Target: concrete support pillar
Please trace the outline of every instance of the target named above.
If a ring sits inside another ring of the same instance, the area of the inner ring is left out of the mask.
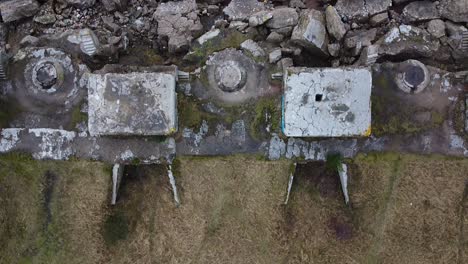
[[[284,204],[286,205],[288,203],[292,186],[294,178],[294,176],[297,164],[295,162],[293,165],[293,169],[291,170],[289,179],[288,183],[287,192],[286,198]]]
[[[174,176],[173,177],[172,168],[170,164],[168,167],[168,175],[172,188],[175,204],[176,202],[176,206],[179,206],[180,204],[180,200],[178,194],[177,188]]]
[[[343,163],[341,165],[341,169],[339,170],[339,174],[342,190],[344,197],[346,205],[347,204],[349,203],[349,198],[347,186],[348,186],[348,180],[347,169],[347,165]]]
[[[116,164],[114,164],[112,171],[112,192],[111,205],[115,205],[117,197],[118,190],[120,185],[123,174],[124,165]]]

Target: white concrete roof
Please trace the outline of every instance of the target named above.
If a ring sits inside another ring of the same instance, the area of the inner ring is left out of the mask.
[[[371,108],[370,101],[372,82],[372,76],[370,70],[365,68],[287,68],[284,74],[283,123],[283,133],[290,137],[340,137],[363,136],[370,134],[371,116]]]
[[[90,74],[88,81],[89,120],[88,121],[90,135],[167,135],[176,131],[177,127],[176,92],[175,91],[177,76],[173,73],[161,72],[151,73],[137,73],[119,74],[115,73],[97,74]]]

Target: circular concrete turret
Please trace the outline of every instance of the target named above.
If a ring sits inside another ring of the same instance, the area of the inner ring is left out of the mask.
[[[47,91],[45,92],[51,93],[55,92],[59,89],[63,82],[64,76],[63,67],[59,63],[52,61],[44,60],[39,62],[33,67],[32,72],[32,81],[35,87],[42,91]]]
[[[217,66],[216,65],[215,74],[215,79],[217,84],[220,89],[226,92],[234,92],[240,90],[245,85],[246,79],[246,72],[244,68],[235,61],[227,61]]]
[[[426,66],[420,62],[416,60],[407,60],[407,61],[400,63],[397,68],[397,73],[395,79],[397,86],[403,91],[407,93],[419,93],[425,89],[428,85],[430,80],[429,72]]]

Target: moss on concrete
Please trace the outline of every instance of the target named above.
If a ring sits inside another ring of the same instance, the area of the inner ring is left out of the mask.
[[[8,99],[4,99],[0,98],[0,129],[8,127],[9,123],[21,112],[21,110],[16,101],[10,98]]]
[[[280,131],[281,116],[280,101],[276,98],[260,98],[255,104],[254,115],[253,119],[251,123],[251,130],[250,128],[251,136],[255,139],[263,139],[267,137],[269,133],[276,132]],[[265,129],[269,128],[268,131]]]

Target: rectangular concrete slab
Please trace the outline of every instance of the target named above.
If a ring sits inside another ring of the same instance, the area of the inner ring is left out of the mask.
[[[371,118],[371,108],[370,101],[372,82],[372,76],[370,70],[366,68],[302,68],[292,67],[285,70],[284,77],[283,120],[283,133],[289,137],[341,137],[364,136],[370,134]]]
[[[120,74],[116,73],[96,74],[90,74],[88,82],[89,119],[88,121],[89,131],[92,136],[101,135],[166,135],[174,133],[177,129],[176,91],[175,91],[177,74],[174,72],[138,73],[133,73]]]

